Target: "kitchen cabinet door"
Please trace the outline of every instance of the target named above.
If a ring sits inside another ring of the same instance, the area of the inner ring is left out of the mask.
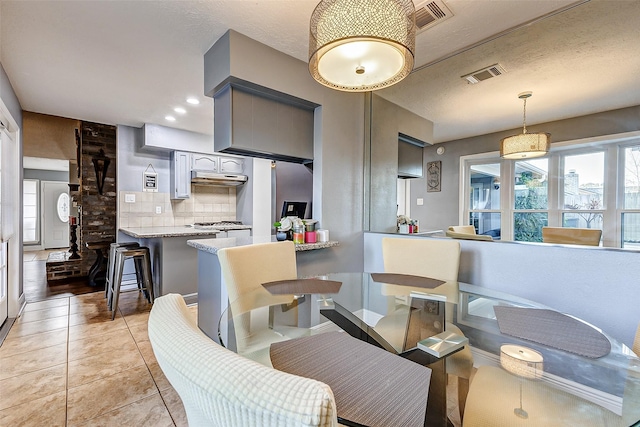
[[[170,177],[170,193],[172,199],[186,199],[190,198],[191,188],[191,184],[190,153],[174,151],[171,156]]]
[[[192,156],[192,163],[191,161],[192,170],[196,171],[211,172],[219,172],[219,164],[218,166],[219,158],[216,156],[207,155],[203,154],[193,153]]]
[[[244,160],[240,158],[220,157],[219,164],[221,173],[232,173],[239,174],[243,173]]]

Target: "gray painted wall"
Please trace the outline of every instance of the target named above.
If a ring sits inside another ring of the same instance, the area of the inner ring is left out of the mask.
[[[506,131],[452,141],[425,148],[424,157],[425,166],[428,161],[442,160],[441,192],[427,193],[426,177],[411,180],[411,217],[420,220],[420,229],[445,229],[450,225],[457,224],[459,216],[459,178],[460,156],[488,152],[499,151],[500,140],[504,137],[522,132],[522,127]],[[552,143],[640,130],[640,106],[626,108],[546,123],[526,126],[529,132],[551,132]],[[436,149],[441,146],[447,149],[443,155],[437,155]],[[424,206],[417,206],[416,198],[424,198]]]
[[[183,151],[211,154],[214,152],[213,141],[213,136],[209,134],[204,134],[153,124],[145,124],[142,128],[142,149],[146,151],[150,151],[158,150],[162,151],[173,150],[177,147]]]
[[[289,56],[234,31],[229,31],[229,68],[212,66],[208,71],[205,56],[205,93],[211,94],[216,84],[229,75],[319,104],[315,112],[313,194],[314,217],[319,220],[322,227],[330,230],[331,239],[340,241],[340,246],[327,250],[310,251],[299,259],[299,273],[304,274],[321,273],[329,271],[358,271],[362,268],[363,258],[362,240],[364,195],[363,175],[364,165],[364,94],[339,92],[320,85],[311,78],[307,63]],[[213,75],[218,73],[222,78]]]
[[[413,113],[374,94],[370,98],[371,130],[369,150],[371,164],[369,190],[370,197],[369,208],[369,231],[395,232],[397,225],[397,190],[398,168],[398,137],[400,132],[425,143],[431,143],[433,136],[433,123]]]
[[[15,225],[15,237],[11,238],[9,245],[9,253],[8,257],[9,271],[8,308],[9,317],[16,317],[21,308],[19,304],[24,295],[23,291],[22,232],[22,221],[19,220]],[[0,98],[6,107],[10,115],[16,123],[19,130],[22,130],[23,122],[22,108],[9,79],[1,63],[0,64]],[[23,190],[22,153],[22,132],[18,132],[18,137],[16,155],[18,159],[18,191],[16,191],[15,201],[18,212],[15,219],[23,218],[22,194]]]
[[[117,181],[118,191],[142,191],[143,186],[142,179],[142,175],[150,163],[158,174],[158,192],[169,193],[170,161],[170,151],[151,151],[142,149],[143,139],[143,135],[142,128],[136,128],[120,125],[117,129]]]
[[[17,122],[19,127],[22,128],[22,108],[9,79],[1,63],[0,65],[0,98],[6,106],[14,120]],[[21,140],[19,145],[22,146]]]
[[[306,218],[312,218],[313,206],[312,207],[313,193],[313,173],[306,165],[284,162],[276,162],[275,173],[276,186],[274,214],[276,218],[280,219],[284,200],[291,201],[307,202]]]

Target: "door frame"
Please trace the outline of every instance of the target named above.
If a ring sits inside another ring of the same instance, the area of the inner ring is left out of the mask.
[[[23,244],[22,228],[23,198],[22,194],[23,188],[22,182],[23,178],[23,153],[21,128],[13,117],[2,98],[0,98],[0,119],[15,143],[14,158],[12,161],[12,167],[16,174],[14,191],[11,192],[16,195],[14,201],[15,234],[7,241],[7,292],[8,314],[8,318],[16,318],[26,305],[26,301],[22,285],[23,271]]]

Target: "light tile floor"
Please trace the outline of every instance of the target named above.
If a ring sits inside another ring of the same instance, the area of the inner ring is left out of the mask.
[[[187,426],[186,416],[180,398],[164,376],[153,354],[147,333],[147,324],[150,306],[138,292],[121,294],[117,318],[113,322],[102,291],[88,294],[28,303],[22,315],[16,321],[0,349],[0,426]],[[197,307],[192,307],[193,314],[197,316]]]
[[[111,322],[111,312],[107,310],[103,291],[28,303],[23,313],[16,321],[0,348],[0,426],[188,426],[181,399],[164,376],[154,356],[147,334],[147,324],[150,306],[140,293],[122,293],[120,299],[118,316]],[[461,426],[458,410],[456,381],[451,378],[447,391],[447,407],[450,420],[455,427]],[[197,306],[192,306],[191,311],[197,317]]]

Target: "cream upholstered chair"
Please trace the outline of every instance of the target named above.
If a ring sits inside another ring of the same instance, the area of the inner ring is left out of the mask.
[[[448,227],[448,231],[458,233],[471,234],[476,235],[476,231],[474,226],[472,225],[462,225],[458,226],[450,226]]]
[[[382,238],[382,248],[385,272],[423,276],[446,281],[458,281],[458,276],[460,253],[460,246],[459,242],[447,239],[408,238]],[[461,418],[464,412],[465,402],[469,387],[469,381],[473,368],[473,357],[468,346],[446,359],[447,372],[458,378],[458,401]],[[395,348],[399,348],[403,345],[404,335],[390,334],[390,330],[398,330],[396,322],[405,322],[406,313],[399,313],[395,316],[393,313],[381,319],[375,327]],[[450,322],[446,322],[445,329],[461,335],[462,331]]]
[[[583,228],[559,227],[542,227],[542,238],[544,243],[569,244],[595,246],[599,246],[602,233],[602,230]]]
[[[297,279],[297,272],[295,246],[292,241],[284,241],[225,248],[219,250],[217,254],[221,267],[222,276],[228,293],[230,303],[236,302],[235,307],[234,320],[236,344],[238,352],[250,358],[271,367],[269,355],[269,347],[271,343],[300,336],[301,331],[293,327],[289,332],[282,330],[276,332],[267,328],[256,328],[256,322],[251,322],[251,313],[242,314],[243,312],[255,308],[238,299],[245,293],[263,291],[268,294],[261,284],[276,281]]]
[[[444,234],[448,237],[456,239],[469,240],[492,241],[493,241],[493,237],[488,235],[482,235],[462,233],[458,233],[447,230]]]
[[[543,380],[525,380],[498,367],[488,366],[479,366],[471,384],[464,414],[463,427],[535,427],[560,426],[573,427],[630,426],[637,422],[637,405],[623,404],[622,417],[601,406],[559,389]],[[514,416],[514,409],[519,406],[519,388],[522,383],[522,406],[529,417],[525,419]],[[625,390],[624,402],[632,401],[627,393],[631,390]]]
[[[281,280],[297,279],[297,273],[295,247],[293,241],[284,241],[233,247],[220,249],[217,253],[230,302],[235,301],[240,295],[261,288],[263,283]]]
[[[190,427],[218,426],[223,427],[246,426],[337,426],[337,419],[335,401],[331,388],[322,382],[289,374],[269,368],[238,355],[218,345],[199,330],[188,310],[181,295],[169,294],[156,299],[151,311],[148,324],[148,334],[156,358],[164,374],[182,399]]]
[[[446,239],[416,238],[382,238],[382,249],[385,273],[410,274],[448,281],[457,281],[460,255],[460,243]]]
[[[493,237],[486,235],[477,235],[474,225],[466,225],[462,226],[449,226],[445,232],[445,236],[457,239],[470,240],[481,240],[492,241]]]

